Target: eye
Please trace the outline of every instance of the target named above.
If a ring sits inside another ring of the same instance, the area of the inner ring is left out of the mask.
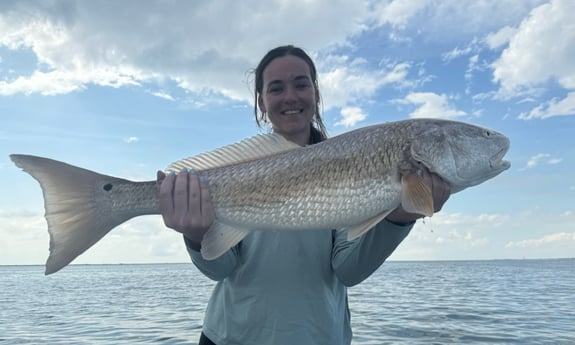
[[[275,87],[268,88],[268,93],[273,94],[278,94],[282,92],[284,88],[277,86]]]
[[[486,137],[490,137],[492,136],[492,132],[489,130],[484,130],[483,135]]]

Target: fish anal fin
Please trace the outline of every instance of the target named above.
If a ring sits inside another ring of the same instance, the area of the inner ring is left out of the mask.
[[[394,210],[385,210],[379,214],[353,227],[348,230],[348,241],[351,241],[359,237],[368,231],[381,221]]]
[[[203,258],[207,260],[214,260],[222,255],[241,241],[249,232],[249,231],[238,229],[217,221],[215,221],[210,228],[207,233],[205,233],[201,243],[201,253]]]
[[[401,204],[404,210],[411,213],[415,213],[430,217],[434,214],[434,205],[432,192],[428,185],[424,181],[423,177],[415,172],[409,172],[402,176],[402,199]]]

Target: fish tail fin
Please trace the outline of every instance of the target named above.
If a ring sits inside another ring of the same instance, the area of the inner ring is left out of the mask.
[[[77,257],[97,242],[112,229],[130,218],[116,216],[112,210],[112,203],[107,201],[105,197],[99,197],[100,190],[115,181],[126,181],[120,179],[100,174],[64,163],[46,158],[34,156],[13,154],[9,156],[15,164],[33,177],[39,182],[44,196],[45,216],[47,221],[50,238],[50,253],[46,263],[45,275],[56,272],[67,265]]]

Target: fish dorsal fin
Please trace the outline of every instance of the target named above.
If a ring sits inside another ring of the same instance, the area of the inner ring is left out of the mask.
[[[203,258],[207,260],[214,260],[222,255],[241,241],[249,232],[244,230],[234,228],[221,222],[215,221],[210,228],[204,235],[201,244],[201,253]]]
[[[348,241],[351,241],[361,236],[380,222],[388,215],[394,210],[386,210],[373,217],[368,219],[362,223],[357,225],[353,227],[348,230]]]
[[[401,203],[404,210],[408,212],[420,214],[430,217],[434,214],[434,203],[431,189],[425,184],[422,176],[414,172],[409,172],[401,178],[402,188],[402,201]]]
[[[173,171],[178,172],[184,169],[195,169],[199,171],[216,168],[224,166],[246,162],[299,148],[300,146],[286,139],[278,134],[273,133],[269,134],[264,134],[245,139],[239,142],[219,148],[218,149],[180,160],[173,163],[166,169],[167,173]]]

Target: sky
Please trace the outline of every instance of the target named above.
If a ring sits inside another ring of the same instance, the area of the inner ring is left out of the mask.
[[[318,66],[324,119],[331,136],[367,125],[410,118],[427,117],[451,119],[480,125],[502,132],[510,138],[511,148],[507,155],[511,168],[492,180],[452,196],[442,210],[431,218],[420,220],[390,260],[452,260],[552,258],[575,257],[575,31],[575,2],[568,0],[474,0],[375,0],[161,1],[144,0],[104,1],[8,0],[0,2],[0,264],[43,264],[48,256],[49,237],[44,216],[42,192],[37,182],[12,164],[8,154],[23,153],[48,157],[110,175],[141,181],[154,179],[157,170],[167,167],[171,162],[267,131],[255,125],[253,111],[253,70],[265,52],[279,45],[294,44],[307,50]],[[156,263],[189,261],[180,235],[164,227],[160,216],[144,216],[120,225],[73,263]]]

